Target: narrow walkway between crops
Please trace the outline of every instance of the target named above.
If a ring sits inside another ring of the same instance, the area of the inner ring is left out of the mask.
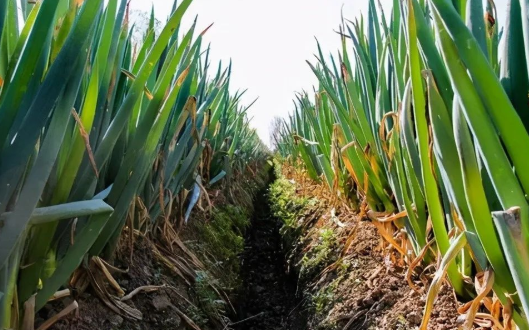
[[[296,295],[296,276],[286,274],[285,253],[282,247],[282,239],[279,231],[281,227],[280,220],[272,216],[267,196],[267,190],[263,189],[257,196],[255,200],[255,210],[251,226],[247,232],[245,247],[245,251],[242,257],[242,267],[241,271],[244,282],[244,291],[238,304],[239,308],[239,323],[233,326],[235,330],[306,330],[306,318],[303,314],[303,307]]]

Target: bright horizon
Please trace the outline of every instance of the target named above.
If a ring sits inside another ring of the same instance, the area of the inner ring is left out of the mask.
[[[197,30],[201,31],[214,22],[214,24],[204,37],[205,46],[211,42],[211,60],[214,65],[221,59],[224,66],[233,61],[231,84],[232,91],[248,89],[241,101],[245,104],[249,104],[257,98],[257,102],[250,108],[251,126],[256,128],[263,142],[269,144],[269,129],[272,119],[277,116],[285,118],[293,109],[293,100],[296,92],[303,90],[311,91],[317,81],[305,60],[313,62],[316,49],[316,37],[320,43],[324,54],[336,53],[340,45],[340,38],[334,31],[340,24],[342,11],[345,18],[352,20],[367,12],[369,0],[287,0],[256,1],[238,0],[194,0],[184,17],[184,25],[189,26],[198,14]],[[164,23],[171,11],[174,0],[131,0],[131,9],[150,11],[153,4],[158,19]],[[499,22],[503,25],[506,7],[505,1],[499,0],[496,4],[498,8]],[[386,14],[389,15],[393,0],[380,0]]]

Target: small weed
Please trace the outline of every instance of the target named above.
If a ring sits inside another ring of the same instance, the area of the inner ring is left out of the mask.
[[[162,283],[162,279],[163,269],[159,266],[154,269],[154,275],[153,273],[154,278],[154,282],[157,283]]]
[[[338,277],[329,284],[321,288],[316,294],[312,295],[312,304],[314,309],[316,313],[320,315],[324,313],[328,310],[329,306],[331,306],[339,300],[336,294],[340,283],[343,277]]]
[[[336,261],[337,255],[335,252],[337,241],[333,230],[326,228],[320,230],[320,232],[317,244],[308,253],[304,255],[301,261],[301,265],[300,278],[308,279],[324,269],[328,265],[335,261]]]
[[[195,225],[197,232],[197,241],[200,242],[198,247],[201,252],[209,261],[211,268],[220,279],[220,283],[223,288],[231,290],[240,286],[240,280],[238,276],[240,269],[240,261],[238,255],[244,251],[244,233],[249,224],[249,215],[243,208],[231,205],[227,205],[219,209],[215,210],[211,220],[207,222],[202,222]]]
[[[190,305],[186,310],[186,315],[191,319],[199,326],[204,327],[208,324],[209,320],[208,316],[206,315],[204,311],[192,305]]]
[[[281,233],[288,245],[297,240],[301,233],[300,222],[302,211],[312,202],[307,199],[299,197],[296,193],[296,189],[294,184],[280,175],[277,180],[270,186],[269,197],[271,208],[273,215],[278,218],[283,222],[283,226],[281,229]]]
[[[220,298],[217,293],[213,288],[212,285],[218,285],[218,281],[210,276],[207,272],[198,271],[195,281],[194,288],[201,305],[203,313],[214,316],[223,315],[225,314],[225,309],[226,305],[225,301]]]
[[[194,295],[198,301],[199,308],[192,308],[188,311],[192,319],[201,327],[206,325],[211,320],[218,320],[226,315],[226,303],[214,287],[228,294],[237,291],[242,284],[240,276],[240,261],[239,256],[244,250],[244,234],[250,223],[250,211],[242,206],[224,205],[213,210],[210,219],[201,218],[193,219],[191,223],[193,236],[191,242],[193,242],[192,249],[201,259],[205,264],[207,271],[197,271],[193,287]]]
[[[325,310],[334,300],[335,293],[334,292],[334,288],[329,287],[325,287],[319,291],[315,294],[313,295],[312,300],[313,305],[317,314],[322,314]]]
[[[344,276],[349,274],[349,270],[351,266],[349,260],[341,260],[338,264],[337,271],[338,269],[338,273],[340,276]]]

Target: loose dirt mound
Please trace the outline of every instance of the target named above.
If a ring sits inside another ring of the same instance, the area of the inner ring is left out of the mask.
[[[271,166],[265,165],[260,173],[251,169],[244,175],[233,173],[235,180],[229,180],[229,184],[220,183],[201,196],[186,225],[183,220],[184,205],[174,205],[167,218],[159,220],[154,228],[144,224],[151,223],[147,216],[144,223],[135,225],[136,230],[130,230],[130,223],[125,229],[112,265],[98,258],[94,258],[83,265],[69,283],[70,296],[50,303],[37,314],[35,322],[36,327],[46,324],[46,329],[72,330],[77,329],[128,330],[188,329],[201,330],[232,329],[231,324],[238,318],[233,302],[237,302],[242,284],[239,256],[244,252],[244,236],[254,209],[253,200],[257,193],[268,185]],[[66,306],[70,307],[79,306],[75,313],[61,314]],[[135,211],[142,212],[142,202],[138,204]]]
[[[334,287],[333,294],[328,303],[311,323],[315,329],[323,327],[344,329],[411,329],[420,325],[424,306],[424,296],[416,292],[409,287],[405,277],[405,270],[397,267],[389,260],[382,258],[378,247],[379,237],[374,227],[368,222],[360,222],[356,230],[355,237],[347,254],[339,263],[339,268],[326,274],[314,287],[313,292],[321,292],[330,286]],[[445,286],[440,294],[429,325],[428,329],[457,329],[456,320],[458,316],[456,302],[451,291]]]
[[[264,174],[260,182],[245,179],[233,190],[213,190],[209,192],[209,199],[199,202],[188,223],[177,231],[178,221],[172,218],[154,230],[158,236],[150,232],[147,238],[135,230],[133,240],[126,229],[119,245],[119,250],[112,265],[105,268],[112,274],[107,276],[91,263],[88,267],[82,267],[78,273],[92,281],[81,290],[72,289],[72,296],[48,304],[37,316],[36,323],[37,327],[58,314],[75,299],[79,306],[76,315],[71,314],[55,323],[51,329],[69,330],[78,329],[125,330],[192,329],[197,330],[230,329],[231,319],[236,319],[236,311],[231,302],[236,300],[241,285],[239,256],[244,250],[244,233],[253,210],[252,197],[266,183]],[[122,300],[123,295],[135,293],[131,298]]]
[[[303,211],[296,211],[298,220],[297,226],[302,232],[290,257],[292,263],[300,273],[300,285],[306,298],[306,307],[312,311],[306,329],[415,329],[421,322],[424,305],[425,291],[433,270],[428,270],[420,277],[412,277],[422,293],[412,290],[406,280],[406,269],[400,267],[396,254],[388,254],[377,230],[371,222],[360,219],[344,204],[327,197],[327,188],[310,181],[289,167],[283,171],[284,178],[280,190],[287,191],[284,200],[292,200],[295,196],[287,196],[293,193],[304,201]],[[454,294],[448,285],[444,285],[437,300],[428,328],[433,330],[450,329],[457,329],[457,304]],[[276,206],[280,213],[288,213],[288,208],[297,208],[291,205]],[[288,188],[287,183],[293,187]]]
[[[54,325],[53,329],[67,330],[117,329],[127,330],[174,329],[182,330],[188,328],[190,320],[186,316],[197,319],[191,311],[200,311],[190,300],[186,286],[164,266],[154,254],[152,245],[143,239],[138,239],[135,245],[135,249],[130,260],[128,250],[124,250],[117,264],[127,265],[128,271],[122,274],[115,274],[118,283],[125,292],[131,292],[138,288],[146,286],[159,286],[155,291],[139,293],[125,303],[141,312],[142,320],[133,320],[117,313],[107,306],[103,302],[93,290],[89,290],[77,298],[79,305],[78,317],[70,317],[60,321]],[[72,299],[67,299],[59,303],[50,304],[38,313],[41,319],[37,319],[37,324],[52,317],[70,303]]]

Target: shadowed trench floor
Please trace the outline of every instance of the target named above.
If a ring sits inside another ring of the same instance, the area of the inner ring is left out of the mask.
[[[267,194],[267,189],[263,189],[257,195],[254,201],[255,212],[245,238],[245,250],[242,256],[241,274],[243,278],[244,285],[238,306],[238,322],[232,327],[237,330],[306,330],[306,317],[300,295],[296,293],[297,285],[297,279],[295,274],[287,274],[285,250],[282,243],[282,238],[280,233],[281,221],[273,216],[270,207]]]

